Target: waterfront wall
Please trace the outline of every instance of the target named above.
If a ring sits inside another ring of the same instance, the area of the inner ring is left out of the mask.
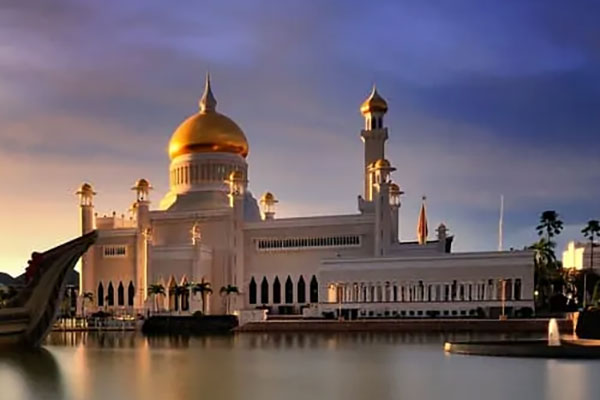
[[[380,320],[364,320],[346,321],[324,320],[301,320],[285,321],[281,320],[260,322],[251,322],[237,328],[237,332],[361,332],[459,332],[521,333],[546,333],[548,328],[548,319],[491,320],[471,319],[454,319],[448,320],[441,319],[437,320],[404,320],[400,321]],[[573,334],[573,321],[561,318],[558,322],[561,334]]]

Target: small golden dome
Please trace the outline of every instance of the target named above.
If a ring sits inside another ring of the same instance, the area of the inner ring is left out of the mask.
[[[260,202],[261,204],[270,205],[274,204],[278,202],[275,198],[275,196],[270,192],[265,192],[261,197]]]
[[[390,162],[386,159],[378,159],[374,164],[373,168],[378,169],[387,169],[391,168],[391,166]]]
[[[86,182],[84,182],[80,187],[76,193],[77,194],[90,194],[94,195],[97,193],[95,192],[94,191],[92,185]]]
[[[216,112],[216,101],[212,93],[209,76],[207,75],[204,94],[200,102],[200,111],[187,119],[176,129],[170,140],[168,151],[171,159],[183,154],[205,152],[222,152],[238,154],[244,157],[248,156],[249,148],[247,140],[243,132],[237,124],[226,116]]]
[[[386,113],[388,109],[387,102],[379,94],[374,85],[369,96],[362,104],[360,108],[361,113],[364,115],[369,113],[376,112]]]
[[[148,180],[147,180],[143,178],[142,179],[138,179],[135,183],[133,189],[140,189],[144,188],[145,189],[151,189],[151,186]]]

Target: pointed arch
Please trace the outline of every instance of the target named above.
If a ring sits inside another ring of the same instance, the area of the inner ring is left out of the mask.
[[[181,280],[181,282],[180,289],[181,287],[179,299],[182,312],[183,311],[189,311],[189,283],[186,275],[185,274]]]
[[[110,306],[114,306],[114,288],[112,282],[112,280],[109,284],[107,292],[107,305]]]
[[[277,304],[281,303],[281,285],[279,280],[277,276],[276,275],[273,285],[273,304]]]
[[[318,303],[318,283],[315,275],[313,275],[311,279],[310,286],[310,302],[313,303]]]
[[[169,310],[172,311],[178,311],[179,307],[179,304],[177,296],[177,283],[174,276],[172,274],[168,282],[168,289],[167,287],[169,302]]]
[[[119,284],[117,292],[117,302],[118,306],[124,306],[124,287],[122,282],[119,282]]]
[[[128,286],[128,306],[133,307],[134,303],[135,292],[135,288],[131,280]]]
[[[249,286],[249,304],[256,304],[257,302],[257,285],[255,281],[254,277],[252,277]]]
[[[104,288],[102,282],[99,282],[97,292],[97,303],[99,307],[103,307],[104,305]]]
[[[298,281],[297,286],[297,299],[298,303],[305,303],[306,301],[306,287],[304,279],[302,275],[301,275]]]
[[[263,279],[261,283],[261,303],[264,304],[268,304],[269,302],[269,285],[267,280],[264,276]]]
[[[288,274],[285,285],[285,303],[287,304],[291,304],[294,302],[293,297],[293,284],[290,276]]]

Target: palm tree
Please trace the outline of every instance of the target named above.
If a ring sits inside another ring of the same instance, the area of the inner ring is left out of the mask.
[[[238,287],[230,284],[227,285],[220,288],[220,294],[226,296],[226,313],[230,315],[230,296],[233,294],[239,294],[239,290]]]
[[[152,297],[153,297],[154,303],[155,312],[158,312],[158,307],[157,296],[163,296],[166,294],[164,286],[161,284],[150,284],[148,288],[148,295]]]
[[[529,248],[534,251],[534,264],[535,268],[534,275],[535,289],[539,295],[539,305],[544,306],[551,293],[552,274],[556,272],[556,257],[554,251],[554,243],[542,237]]]
[[[600,236],[600,222],[597,220],[590,220],[587,224],[582,230],[583,235],[590,240],[590,270],[593,270],[593,259],[594,241],[597,236]],[[584,270],[584,294],[583,305],[585,309],[587,302],[587,271]]]
[[[211,286],[211,284],[203,279],[202,278],[201,282],[193,284],[192,287],[192,292],[193,294],[200,293],[202,302],[202,314],[205,314],[206,302],[206,297],[213,292]]]
[[[86,301],[93,303],[94,299],[94,296],[92,292],[84,292],[82,295],[82,316],[85,317],[85,305]]]
[[[563,227],[563,223],[560,218],[557,212],[552,210],[543,211],[540,217],[540,222],[536,229],[539,236],[543,236],[545,233],[547,241],[551,242],[553,237],[557,235],[562,231]]]

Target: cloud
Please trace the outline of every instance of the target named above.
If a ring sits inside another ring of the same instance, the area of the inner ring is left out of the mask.
[[[175,8],[160,1],[109,1],[105,2],[9,0],[0,4],[0,37],[11,39],[0,42],[0,183],[6,228],[0,227],[3,260],[25,260],[31,249],[49,245],[77,233],[76,203],[72,193],[81,180],[90,180],[96,185],[100,211],[124,210],[131,200],[130,185],[138,177],[147,177],[156,186],[155,201],[167,190],[167,140],[178,123],[196,110],[205,70],[210,69],[220,110],[239,122],[250,140],[250,188],[257,194],[270,189],[280,200],[279,216],[356,212],[356,197],[362,190],[362,145],[359,138],[362,121],[357,108],[374,81],[390,103],[388,157],[398,169],[393,176],[406,192],[401,213],[403,237],[411,240],[422,193],[427,194],[431,227],[447,221],[459,250],[495,248],[499,194],[506,195],[506,229],[512,245],[530,241],[530,231],[542,209],[557,209],[569,225],[600,215],[597,199],[600,167],[596,150],[600,89],[598,5],[592,2],[565,5],[558,2],[413,2],[381,1],[375,6],[362,2],[237,2],[234,8],[229,3],[180,1]]]

